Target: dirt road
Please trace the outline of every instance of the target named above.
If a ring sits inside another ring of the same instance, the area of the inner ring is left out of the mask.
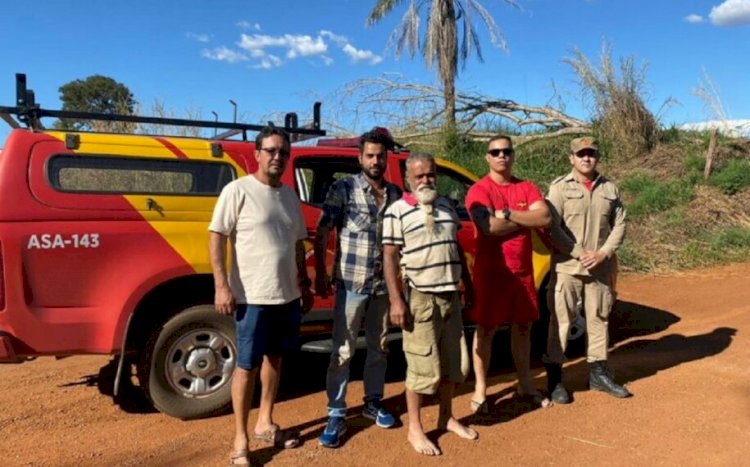
[[[415,453],[407,442],[405,427],[382,431],[355,414],[361,409],[362,383],[358,378],[351,384],[348,399],[352,407],[348,440],[338,451],[319,447],[316,441],[325,421],[324,377],[326,357],[313,355],[301,356],[287,363],[281,400],[275,414],[280,425],[301,430],[304,444],[296,450],[279,451],[254,445],[257,461],[282,465],[414,465],[574,465],[747,465],[750,452],[750,292],[750,263],[668,276],[627,275],[619,280],[620,301],[611,325],[613,348],[610,360],[620,380],[626,381],[635,398],[621,401],[586,389],[586,363],[579,358],[568,363],[566,375],[575,398],[574,404],[537,410],[513,398],[514,375],[506,364],[494,370],[491,380],[495,414],[481,419],[469,416],[469,383],[464,384],[455,401],[456,413],[479,430],[480,440],[469,442],[436,432],[431,433],[445,453],[439,458],[425,458]],[[55,360],[47,357],[22,365],[0,365],[0,465],[225,465],[233,431],[231,415],[186,423],[160,414],[116,405],[96,388],[97,373],[109,358],[94,356]],[[406,423],[405,406],[396,353],[386,389],[386,402]],[[434,404],[426,409],[426,426],[434,426],[438,410]],[[537,386],[545,387],[544,373],[536,364]]]

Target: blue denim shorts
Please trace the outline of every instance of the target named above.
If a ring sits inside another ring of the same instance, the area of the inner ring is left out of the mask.
[[[300,300],[296,299],[288,303],[279,305],[264,305],[238,304],[235,316],[237,351],[237,367],[248,370],[261,366],[264,355],[281,356],[297,350],[299,346],[299,331],[302,312]]]

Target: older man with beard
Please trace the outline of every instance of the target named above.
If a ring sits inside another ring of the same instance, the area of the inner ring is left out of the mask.
[[[441,455],[440,449],[426,437],[421,419],[422,395],[440,393],[438,427],[466,439],[473,440],[478,438],[477,432],[459,423],[452,415],[452,400],[456,383],[463,382],[468,372],[468,354],[464,338],[459,293],[459,281],[464,280],[467,303],[473,298],[473,288],[462,250],[456,237],[460,222],[451,201],[437,195],[435,160],[430,154],[414,153],[406,161],[407,181],[412,193],[408,193],[389,207],[385,214],[383,230],[384,258],[384,274],[389,293],[391,322],[403,329],[403,347],[407,362],[406,397],[409,418],[408,439],[418,453],[429,455]],[[403,295],[398,282],[399,258],[403,282]]]

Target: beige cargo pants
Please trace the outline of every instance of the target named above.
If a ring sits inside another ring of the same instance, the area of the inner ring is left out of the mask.
[[[599,278],[584,276],[576,276],[558,272],[552,277],[548,291],[548,302],[550,310],[550,320],[548,332],[546,363],[563,363],[565,359],[565,351],[567,346],[569,329],[579,314],[580,303],[585,313],[587,339],[587,361],[591,362],[607,360],[609,339],[608,328],[608,317],[614,302],[614,297],[611,284],[604,282]]]

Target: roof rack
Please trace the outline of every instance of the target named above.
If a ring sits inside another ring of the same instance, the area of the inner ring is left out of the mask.
[[[350,148],[359,146],[361,140],[361,136],[354,136],[356,137],[341,138],[317,139],[317,146],[338,147],[345,147]],[[389,142],[387,149],[397,153],[402,152],[409,152],[409,148],[395,141],[387,128],[383,127],[376,127],[378,126],[372,128],[371,132],[375,132],[380,134],[386,138]]]
[[[247,131],[259,131],[269,125],[274,126],[273,122],[269,121],[267,125],[230,122],[153,117],[73,111],[43,109],[35,101],[34,91],[26,87],[26,74],[16,73],[16,105],[12,107],[6,106],[0,106],[0,117],[14,128],[21,128],[19,122],[34,130],[44,130],[41,119],[46,117],[125,122],[221,129],[230,130],[209,139],[224,139],[237,134],[242,133],[243,140],[247,140]],[[300,136],[316,137],[326,135],[326,131],[320,129],[320,114],[321,102],[315,102],[313,106],[313,120],[310,125],[299,126],[297,114],[293,112],[285,114],[283,129],[289,133],[295,141],[301,140]],[[19,121],[10,116],[15,115]]]

